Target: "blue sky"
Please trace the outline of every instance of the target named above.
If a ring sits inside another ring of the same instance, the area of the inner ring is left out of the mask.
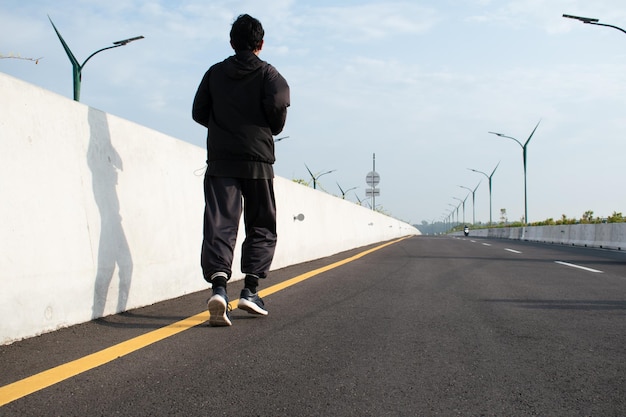
[[[489,221],[489,195],[486,177],[467,168],[489,173],[500,164],[493,178],[493,219],[498,220],[503,207],[509,220],[520,220],[524,214],[524,183],[521,147],[511,140],[487,133],[493,130],[525,142],[537,123],[542,120],[528,147],[528,213],[530,222],[566,216],[579,218],[587,209],[604,218],[616,211],[626,213],[626,35],[614,29],[594,26],[563,18],[562,13],[600,18],[602,22],[626,28],[626,4],[617,0],[584,0],[332,1],[247,0],[236,1],[178,1],[4,0],[0,5],[0,56],[43,57],[38,64],[28,60],[0,59],[0,71],[71,98],[72,92],[71,66],[49,22],[49,15],[80,62],[94,51],[122,39],[143,34],[145,39],[94,56],[83,69],[81,102],[204,148],[205,130],[191,120],[190,108],[198,83],[208,67],[232,54],[228,41],[229,26],[238,14],[249,13],[262,21],[267,35],[261,58],[273,64],[288,80],[293,96],[284,135],[290,137],[276,144],[276,174],[289,179],[310,179],[305,164],[316,174],[336,170],[319,178],[319,185],[332,194],[357,186],[346,196],[350,201],[365,200],[366,175],[372,168],[372,155],[376,153],[376,169],[381,178],[376,204],[390,215],[412,223],[439,221],[464,200],[476,185],[476,221]],[[472,194],[466,199],[466,222],[472,222]]]

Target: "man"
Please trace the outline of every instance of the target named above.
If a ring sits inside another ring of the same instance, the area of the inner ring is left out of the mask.
[[[236,54],[211,67],[204,76],[198,88],[193,104],[192,115],[194,120],[208,128],[207,145],[207,169],[204,181],[205,207],[201,262],[204,279],[211,284],[213,293],[208,302],[211,326],[231,326],[226,286],[230,276],[240,217],[243,209],[246,237],[242,245],[241,270],[245,275],[244,288],[241,292],[238,307],[254,315],[267,315],[263,300],[257,294],[258,280],[266,277],[273,258],[277,239],[276,230],[276,210],[273,183],[274,144],[273,135],[279,134],[283,129],[290,100],[289,85],[274,67],[257,57],[263,46],[264,31],[260,21],[244,13],[236,19],[230,31],[230,43]]]

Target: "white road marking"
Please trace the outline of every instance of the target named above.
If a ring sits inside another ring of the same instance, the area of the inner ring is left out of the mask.
[[[561,261],[555,261],[555,263],[567,266],[584,270],[591,272],[598,273],[603,273],[603,271],[598,270],[581,266],[579,265],[569,263]]]
[[[522,252],[515,250],[507,248],[503,249],[505,250],[513,253],[521,254],[519,253],[523,253]]]
[[[482,243],[482,245],[487,246],[491,246],[491,244],[486,243]]]

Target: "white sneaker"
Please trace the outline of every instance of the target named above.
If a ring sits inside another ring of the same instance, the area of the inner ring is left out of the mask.
[[[228,298],[225,289],[221,287],[214,288],[212,297],[208,301],[208,310],[210,314],[209,323],[212,326],[231,326],[232,324],[230,319]]]

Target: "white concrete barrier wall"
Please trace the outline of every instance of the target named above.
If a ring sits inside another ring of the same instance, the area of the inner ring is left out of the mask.
[[[547,243],[553,243],[576,246],[592,247],[617,250],[626,250],[626,223],[608,223],[604,224],[582,224],[566,225],[544,226],[510,227],[470,230],[470,236],[511,239],[516,239]],[[454,232],[453,235],[462,235],[462,232]]]
[[[0,153],[2,160],[0,167],[0,343],[4,344],[95,318],[146,305],[206,288],[199,265],[202,234],[204,149],[105,113],[0,73]],[[276,178],[279,242],[272,270],[357,247],[419,232],[410,225],[282,178]],[[237,249],[233,280],[241,278]],[[240,232],[238,249],[243,236]]]

